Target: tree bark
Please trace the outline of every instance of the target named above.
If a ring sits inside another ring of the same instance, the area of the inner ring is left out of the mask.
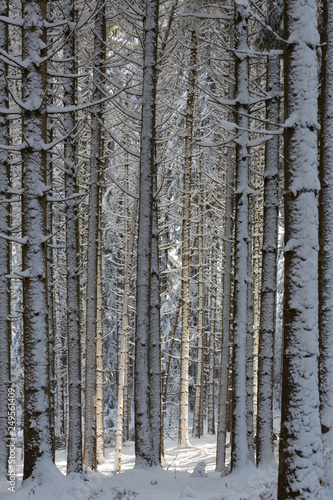
[[[213,240],[214,242],[211,252],[212,252],[211,261],[211,306],[210,329],[208,337],[208,366],[207,389],[208,395],[207,408],[208,434],[215,434],[215,338],[216,334],[217,300],[217,242]]]
[[[131,286],[132,269],[135,234],[135,230],[137,215],[137,202],[135,201],[133,205],[132,224],[131,223],[130,233],[126,235],[127,240],[125,257],[124,280],[124,290],[122,308],[122,323],[120,335],[118,382],[117,415],[116,430],[115,458],[114,465],[115,472],[121,472],[121,456],[123,436],[123,424],[124,406],[127,402],[124,397],[125,393],[125,388],[127,384],[127,375],[129,368],[126,364],[128,359],[129,337],[129,302]],[[126,216],[128,216],[128,210],[125,209]]]
[[[96,430],[95,407],[96,383],[95,375],[96,367],[97,300],[98,252],[99,222],[100,181],[103,162],[102,119],[102,104],[95,104],[92,111],[91,129],[92,127],[91,147],[89,200],[87,274],[86,309],[86,376],[85,399],[84,460],[84,467],[94,469],[96,465]],[[105,5],[103,0],[97,0],[95,26],[93,84],[92,101],[96,102],[103,98],[102,90],[105,54],[105,38],[106,34],[105,19]]]
[[[319,413],[318,368],[318,196],[319,191],[317,149],[318,74],[317,49],[319,39],[317,28],[317,5],[315,1],[285,0],[285,38],[288,42],[285,47],[285,126],[284,130],[285,150],[285,233],[284,332],[282,406],[279,463],[278,500],[295,498],[312,499],[320,498],[321,458],[321,433]]]
[[[148,466],[157,465],[151,422],[151,404],[160,405],[160,401],[152,401],[150,394],[150,385],[149,348],[150,334],[151,280],[151,259],[153,220],[153,178],[155,166],[155,132],[157,60],[159,0],[145,0],[144,19],[143,25],[144,35],[143,43],[144,48],[142,111],[140,160],[139,196],[139,215],[137,265],[136,329],[135,348],[135,390],[134,394],[135,410],[135,444],[136,466],[144,468]]]
[[[233,248],[232,244],[233,208],[233,201],[232,197],[234,184],[234,172],[233,151],[229,147],[228,154],[226,189],[226,196],[224,238],[223,293],[222,326],[222,337],[221,358],[219,394],[217,442],[216,471],[225,475],[226,471],[225,464],[225,454],[227,427],[227,410],[229,370],[230,336],[230,320],[232,292],[232,277],[231,273],[232,265],[232,254]],[[234,86],[230,84],[230,97],[234,98]],[[230,121],[232,122],[234,118],[234,113],[230,113]]]
[[[257,465],[265,467],[274,460],[273,435],[273,363],[276,309],[277,257],[278,233],[278,211],[279,207],[278,194],[279,139],[279,135],[275,135],[266,143],[265,154],[264,201],[264,230],[262,256],[262,275],[259,341],[258,378],[257,443]],[[268,121],[266,129],[276,131],[277,127],[271,124],[278,123],[279,119],[280,56],[272,54],[267,57],[267,88],[270,98],[267,106],[266,117]]]
[[[22,259],[24,277],[23,281],[24,365],[24,467],[23,476],[24,480],[37,473],[42,459],[53,459],[50,418],[48,327],[47,291],[47,256],[45,239],[46,235],[46,204],[47,188],[46,184],[47,162],[47,153],[45,146],[47,139],[47,112],[46,108],[47,64],[45,59],[46,33],[45,25],[47,0],[37,0],[35,1],[23,1],[22,55],[26,65],[22,73],[22,99],[24,107],[22,111],[23,129],[22,159],[23,165],[22,226],[22,233],[24,241]]]
[[[81,394],[81,346],[79,312],[80,308],[79,297],[79,280],[78,273],[79,267],[78,256],[79,252],[78,229],[78,198],[74,196],[78,193],[77,182],[76,153],[76,146],[74,138],[76,123],[75,110],[65,113],[64,122],[65,133],[69,134],[64,141],[65,194],[67,200],[65,208],[66,222],[66,233],[67,299],[68,305],[67,312],[68,384],[68,439],[67,472],[81,472],[82,466]],[[64,47],[64,75],[76,75],[75,37],[69,24],[65,29],[64,35],[66,40]],[[64,107],[74,107],[76,103],[76,84],[74,78],[66,77],[64,85]],[[75,20],[75,5],[73,0],[66,0],[63,7],[65,18],[73,24]]]
[[[233,470],[239,469],[247,464],[249,460],[249,455],[247,441],[247,416],[246,393],[246,370],[247,356],[246,351],[248,292],[248,251],[249,229],[249,202],[248,198],[250,193],[248,182],[249,154],[248,122],[249,102],[248,45],[248,31],[247,22],[249,14],[248,2],[240,2],[235,4],[235,63],[236,85],[236,106],[235,111],[237,125],[241,128],[236,141],[236,181],[235,204],[235,264],[234,287],[234,321],[233,361],[232,365],[233,373],[233,414],[232,447],[231,461]]]
[[[332,336],[333,314],[333,292],[332,288],[333,278],[333,212],[331,208],[333,197],[333,176],[332,171],[333,149],[333,133],[332,120],[333,104],[332,99],[333,77],[333,11],[331,2],[324,0],[323,5],[322,59],[320,104],[321,108],[320,163],[319,173],[321,189],[319,195],[319,328],[320,350],[319,365],[320,399],[320,412],[324,465],[324,479],[332,488],[333,484],[332,470],[333,448],[333,340]]]
[[[205,320],[205,271],[204,266],[205,262],[204,245],[204,207],[203,190],[201,184],[201,169],[199,175],[199,183],[198,202],[199,218],[198,241],[198,257],[199,261],[198,280],[198,320],[197,333],[198,337],[197,348],[197,368],[196,379],[195,398],[193,420],[192,436],[196,438],[201,438],[201,416],[202,398],[203,390],[202,392],[204,365],[204,342]]]
[[[181,330],[180,389],[179,418],[178,447],[183,448],[189,446],[188,435],[188,402],[189,358],[189,339],[190,317],[190,269],[191,251],[190,247],[191,209],[191,178],[193,147],[193,135],[194,115],[196,72],[195,66],[197,61],[197,35],[192,29],[190,43],[190,57],[188,75],[186,113],[186,122],[185,127],[186,131],[183,185],[183,191],[182,236],[182,284],[181,288],[182,302],[182,310],[181,317],[182,321]]]

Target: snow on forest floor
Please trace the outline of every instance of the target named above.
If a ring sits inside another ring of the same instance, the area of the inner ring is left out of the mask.
[[[18,460],[16,491],[13,498],[20,500],[169,500],[187,499],[208,500],[277,500],[277,463],[263,471],[250,466],[240,472],[221,477],[215,470],[216,436],[206,436],[200,439],[191,439],[191,448],[178,449],[175,441],[166,440],[165,464],[163,468],[152,468],[148,470],[134,469],[134,442],[124,444],[122,458],[122,474],[113,473],[114,448],[106,448],[106,462],[99,466],[97,471],[91,472],[87,475],[72,474],[66,477],[66,451],[57,451],[56,456],[57,470],[52,463],[43,463],[41,478],[29,479],[22,487],[22,464]],[[203,460],[206,464],[206,477],[193,477],[192,473],[197,464]],[[8,491],[8,484],[0,482],[0,500],[7,500],[14,494]],[[323,489],[323,500],[333,500],[333,492]],[[17,455],[20,456],[21,450],[17,448]]]
[[[13,498],[20,500],[171,500],[185,499],[212,500],[253,500],[276,499],[277,466],[272,466],[270,470],[260,471],[251,466],[239,473],[221,477],[215,470],[216,436],[206,436],[201,439],[191,439],[192,447],[184,449],[177,449],[176,441],[166,440],[165,464],[164,468],[154,468],[147,470],[134,469],[134,442],[129,442],[123,447],[122,462],[122,474],[113,473],[114,448],[106,449],[106,462],[98,467],[98,471],[92,472],[85,476],[75,474],[65,477],[66,463],[66,456],[64,451],[57,452],[56,461],[59,471],[51,464],[45,464],[41,479],[27,480],[24,486],[19,487],[22,477],[22,464],[18,465],[17,482],[16,492]],[[191,475],[196,465],[202,461],[206,462],[206,477],[195,477]],[[6,484],[0,484],[0,500],[6,500],[14,493],[8,492]]]

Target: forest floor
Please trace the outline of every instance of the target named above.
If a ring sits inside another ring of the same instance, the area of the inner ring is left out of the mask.
[[[29,479],[22,487],[22,463],[17,460],[16,491],[13,496],[6,482],[0,483],[0,500],[7,500],[11,497],[18,500],[171,500],[186,499],[209,500],[277,500],[277,464],[273,464],[265,469],[258,470],[252,465],[237,473],[232,473],[224,477],[215,471],[216,443],[216,436],[206,436],[200,439],[190,439],[191,447],[184,449],[177,449],[177,442],[169,439],[165,443],[165,463],[163,468],[152,468],[145,470],[135,468],[134,442],[128,442],[123,446],[122,463],[122,473],[114,474],[114,448],[106,448],[105,463],[99,466],[97,470],[86,475],[72,474],[66,477],[66,452],[61,450],[56,453],[56,467],[51,463],[44,463],[41,476],[35,479]],[[333,500],[333,492],[323,488],[323,500]],[[200,473],[193,474],[194,469],[203,461],[205,462],[205,471],[199,465]],[[17,448],[17,457],[21,456],[21,450]]]
[[[166,440],[165,464],[163,468],[152,468],[148,470],[135,469],[134,442],[129,442],[123,447],[122,462],[122,474],[113,473],[114,448],[106,448],[106,462],[98,467],[98,471],[92,472],[85,476],[76,474],[65,477],[66,457],[65,451],[57,451],[56,458],[57,469],[51,464],[45,464],[40,478],[26,481],[25,486],[20,486],[22,478],[22,465],[18,460],[16,493],[13,498],[21,500],[166,500],[190,499],[207,500],[276,500],[277,464],[266,470],[258,470],[253,466],[249,466],[241,472],[222,477],[215,470],[216,436],[206,436],[200,439],[191,439],[191,448],[178,449],[176,441]],[[8,491],[6,483],[1,483],[0,488],[0,500],[7,500],[13,493]],[[193,474],[194,469],[201,461],[205,461],[205,471],[199,466],[200,473]]]

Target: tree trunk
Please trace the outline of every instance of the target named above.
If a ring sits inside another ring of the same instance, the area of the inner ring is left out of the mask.
[[[333,339],[332,335],[333,315],[333,292],[332,288],[333,278],[333,212],[331,208],[333,197],[333,175],[332,171],[333,147],[332,104],[333,72],[333,7],[330,1],[325,0],[323,4],[322,62],[320,103],[321,107],[320,166],[320,181],[321,189],[319,195],[319,326],[320,351],[319,364],[320,396],[320,411],[324,466],[324,480],[333,488],[332,466],[333,454]]]
[[[77,191],[76,147],[74,138],[76,122],[74,110],[65,114],[64,121],[65,133],[70,135],[64,140],[65,195],[67,200],[65,209],[66,221],[66,252],[67,282],[67,332],[68,364],[67,372],[68,376],[68,440],[67,473],[81,471],[82,467],[81,393],[81,349],[79,311],[80,307],[79,298],[78,256],[79,252],[78,229],[78,204]],[[64,75],[76,75],[75,37],[70,26],[66,26],[64,35],[66,40],[64,47]],[[64,106],[74,107],[76,102],[76,88],[75,79],[66,77],[64,87]],[[64,4],[64,14],[67,20],[74,24],[75,16],[74,0],[67,0]]]
[[[161,425],[161,360],[160,337],[160,283],[159,260],[159,244],[158,221],[158,200],[154,197],[153,203],[152,226],[151,266],[151,287],[150,310],[150,337],[149,342],[150,346],[149,355],[150,383],[150,412],[151,428],[155,458],[155,463],[159,464],[161,461],[161,435],[160,431]],[[157,166],[155,162],[153,178],[153,189],[156,194],[157,191]]]
[[[182,300],[182,315],[181,338],[180,383],[179,424],[178,443],[178,447],[183,448],[189,446],[188,435],[188,393],[189,389],[188,385],[189,373],[189,339],[190,317],[190,267],[191,253],[190,244],[191,212],[191,178],[193,147],[193,128],[194,116],[196,72],[195,66],[197,61],[197,37],[195,31],[192,29],[190,43],[190,57],[188,75],[185,131],[186,129],[183,187],[182,239],[182,284],[181,288]]]
[[[233,206],[233,202],[232,198],[234,182],[234,172],[233,151],[229,147],[228,154],[226,189],[225,223],[224,232],[224,252],[223,275],[223,298],[222,321],[222,336],[221,359],[219,393],[219,406],[217,440],[216,471],[226,474],[225,463],[225,454],[227,426],[227,410],[229,370],[230,334],[230,315],[231,311],[232,281],[231,271],[232,267],[232,253],[233,249],[232,244]],[[234,86],[230,84],[230,98],[234,98]],[[232,123],[235,114],[231,113],[229,118]]]
[[[91,145],[89,202],[87,272],[86,303],[86,352],[85,423],[84,452],[84,462],[85,468],[96,468],[96,430],[95,407],[96,381],[95,377],[96,365],[97,297],[98,255],[100,184],[103,161],[102,121],[102,104],[98,104],[93,107],[91,126],[92,130]],[[97,0],[96,7],[94,50],[93,90],[92,97],[93,102],[100,100],[103,96],[102,90],[105,54],[105,5],[103,0]]]
[[[47,162],[47,153],[45,147],[47,140],[47,113],[46,109],[47,67],[45,58],[46,34],[45,26],[47,0],[36,1],[23,1],[22,56],[27,65],[22,71],[22,98],[25,106],[22,111],[23,125],[23,143],[22,152],[23,174],[22,217],[22,233],[24,241],[22,260],[23,265],[24,349],[24,467],[23,478],[26,479],[37,472],[42,458],[53,459],[50,416],[48,328],[47,291],[47,256],[45,239],[46,235],[46,204],[47,188],[46,184]]]
[[[205,262],[204,243],[204,202],[201,184],[201,172],[200,170],[198,184],[199,184],[198,199],[199,220],[198,239],[198,257],[199,261],[198,280],[198,321],[197,334],[198,338],[197,349],[197,363],[196,384],[193,423],[192,436],[196,438],[201,438],[201,418],[202,396],[203,392],[202,390],[204,366],[204,342],[205,320],[205,271],[204,266]]]
[[[102,197],[100,192],[99,211],[99,226],[98,249],[98,256],[97,287],[97,305],[96,332],[96,389],[95,408],[96,430],[96,460],[97,464],[102,464],[105,460],[104,431],[104,359],[103,348],[104,344],[103,329],[103,297],[102,274],[102,230],[101,226],[102,218]]]
[[[135,234],[135,230],[137,215],[137,203],[135,200],[133,207],[132,222],[129,235],[126,235],[127,240],[126,247],[124,273],[124,288],[122,308],[122,323],[120,337],[118,380],[117,420],[116,423],[116,434],[115,455],[114,468],[116,472],[121,472],[121,456],[123,436],[123,424],[124,406],[127,402],[124,396],[127,383],[127,379],[126,375],[130,367],[126,366],[128,358],[129,338],[129,302],[131,287],[132,268]],[[124,213],[128,216],[127,209]]]
[[[215,344],[216,326],[217,306],[216,302],[217,298],[217,243],[215,240],[211,252],[212,252],[211,261],[211,304],[210,308],[211,312],[210,323],[210,328],[208,338],[208,378],[207,382],[208,396],[207,412],[208,416],[208,434],[215,434]]]
[[[258,373],[258,400],[257,423],[257,465],[266,467],[274,460],[273,435],[273,364],[276,306],[277,260],[278,230],[278,177],[279,155],[279,136],[275,135],[266,143],[265,156],[264,201],[264,222],[262,260],[261,308],[260,317]],[[267,57],[267,88],[270,98],[267,106],[266,117],[268,121],[266,129],[276,131],[277,127],[271,124],[278,123],[279,117],[280,57],[274,54]]]
[[[239,469],[247,464],[249,460],[247,441],[246,369],[247,360],[246,347],[247,332],[248,278],[249,198],[250,191],[248,183],[249,153],[248,123],[249,101],[248,50],[248,35],[247,22],[249,14],[248,2],[235,3],[235,50],[236,96],[236,121],[240,129],[236,142],[236,181],[235,204],[235,265],[234,288],[234,311],[233,374],[233,407],[232,452],[231,461],[233,470]]]
[[[141,467],[157,465],[151,426],[151,404],[159,405],[160,401],[152,401],[150,394],[150,376],[149,357],[151,289],[151,261],[153,218],[153,178],[155,166],[155,126],[156,104],[157,56],[159,0],[145,0],[144,31],[143,93],[142,102],[141,143],[140,153],[139,204],[139,216],[137,262],[136,332],[135,345],[135,444],[136,466]]]
[[[247,324],[246,347],[246,410],[247,432],[248,457],[251,462],[255,463],[254,454],[254,450],[253,429],[254,425],[253,418],[253,395],[254,391],[253,386],[254,379],[253,374],[254,367],[253,360],[253,353],[254,341],[253,336],[254,332],[253,323],[253,315],[254,311],[253,306],[253,289],[252,266],[252,254],[253,250],[252,231],[253,226],[252,223],[252,210],[249,206],[249,220],[251,220],[249,227],[248,256],[248,266],[247,289]]]
[[[284,330],[284,342],[281,425],[278,490],[278,499],[283,500],[295,498],[312,499],[320,498],[321,458],[321,433],[319,413],[318,368],[318,195],[319,189],[317,151],[318,67],[316,50],[319,42],[317,27],[317,2],[309,0],[303,3],[298,0],[285,0],[285,39],[290,41],[285,48],[285,126],[284,130],[285,148],[285,235]]]

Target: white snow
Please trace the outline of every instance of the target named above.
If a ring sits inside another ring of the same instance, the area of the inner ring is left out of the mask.
[[[269,470],[258,470],[252,465],[237,473],[222,478],[215,470],[216,437],[211,435],[198,439],[192,439],[190,448],[178,449],[175,441],[167,440],[165,444],[166,450],[164,468],[135,469],[134,442],[128,442],[123,446],[122,465],[123,473],[114,474],[114,448],[106,449],[106,462],[99,466],[97,471],[85,475],[72,474],[65,478],[66,464],[66,455],[64,450],[56,453],[57,468],[45,459],[40,474],[37,478],[27,480],[24,486],[19,487],[22,477],[22,464],[18,460],[17,486],[14,498],[18,500],[27,500],[31,498],[35,500],[91,500],[95,498],[99,500],[174,500],[186,498],[194,498],[200,500],[244,500],[276,499],[277,466],[273,465]],[[6,483],[0,483],[0,500],[11,498],[12,492],[8,492]],[[198,476],[192,473],[199,468],[203,473]],[[17,449],[17,457],[21,456],[21,450]]]

